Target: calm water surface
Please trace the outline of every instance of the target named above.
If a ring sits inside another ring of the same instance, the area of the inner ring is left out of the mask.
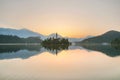
[[[90,49],[81,48],[80,46],[70,46],[68,50],[60,50],[56,55],[56,51],[53,51],[47,50],[41,47],[40,48],[34,47],[30,48],[30,47],[19,48],[21,47],[15,48],[17,47],[9,47],[7,48],[3,46],[0,51],[0,80],[120,80],[120,61],[119,50],[116,50],[116,52],[113,48],[112,52],[110,48],[105,48],[105,50],[93,49],[94,48]],[[105,52],[106,50],[106,53],[102,53]]]

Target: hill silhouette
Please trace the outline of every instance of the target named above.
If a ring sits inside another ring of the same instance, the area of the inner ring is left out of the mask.
[[[21,38],[17,36],[7,35],[0,35],[0,43],[41,43],[42,40],[38,37],[31,37],[25,38]]]
[[[112,30],[110,31],[109,31],[101,35],[94,37],[86,39],[78,43],[85,44],[95,44],[108,43],[112,43],[110,42],[117,38],[120,38],[120,32]]]

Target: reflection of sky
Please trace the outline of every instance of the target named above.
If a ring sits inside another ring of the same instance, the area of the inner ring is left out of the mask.
[[[67,52],[72,51],[70,52],[78,50],[79,52],[79,50],[83,50],[89,53],[94,51],[99,52],[102,54],[104,54],[110,57],[115,57],[120,56],[120,50],[118,49],[113,48],[115,47],[107,46],[100,46],[102,45],[98,46],[93,46],[89,45],[88,47],[86,46],[87,47],[77,46],[69,46],[68,49],[61,49],[63,48],[59,49],[54,49],[54,48],[50,50],[48,47],[47,49],[45,48],[40,46],[36,46],[36,49],[35,46],[32,46],[31,48],[28,46],[29,47],[25,46],[27,47],[21,46],[22,47],[18,46],[20,47],[16,46],[13,46],[9,47],[5,46],[1,48],[0,49],[0,60],[10,59],[14,59],[18,58],[23,59],[27,59],[31,57],[36,56],[40,54],[42,54],[46,52],[47,52],[55,56],[57,56],[63,52],[63,51]]]
[[[16,52],[8,52],[0,53],[0,57],[1,61],[3,59],[16,59],[17,58],[26,59],[32,56],[39,54],[39,52],[37,51],[32,51],[24,50],[20,50]]]
[[[0,0],[0,27],[4,27],[23,28],[27,28],[34,31],[44,34],[49,34],[55,32],[57,32],[64,36],[77,37],[82,37],[88,35],[95,35],[100,34],[109,30],[114,29],[116,30],[120,30],[120,15],[119,17],[120,11],[120,0]]]
[[[3,80],[22,80],[28,80],[26,79],[33,80],[67,80],[65,79],[72,80],[102,80],[119,80],[120,70],[120,57],[112,58],[98,52],[92,51],[93,52],[88,52],[85,50],[69,50],[67,51],[63,51],[59,54],[56,56],[53,55],[48,53],[49,52],[43,52],[45,53],[36,56],[30,57],[32,58],[22,60],[20,59],[4,60],[0,60],[0,79]]]

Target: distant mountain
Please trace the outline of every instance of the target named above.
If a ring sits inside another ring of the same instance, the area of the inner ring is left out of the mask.
[[[55,38],[56,37],[56,33],[52,33],[52,34],[45,36],[47,35],[43,35],[39,33],[31,31],[32,30],[24,29],[18,29],[4,28],[0,28],[0,35],[10,35],[17,36],[21,38],[35,37],[39,37],[43,40],[47,38],[48,38],[52,37],[50,38],[54,37]],[[88,36],[84,38],[70,38],[66,37],[64,38],[68,38],[70,42],[79,42],[85,40],[83,39],[87,39],[92,37],[94,36]],[[58,38],[62,38],[62,36],[58,34],[57,33]]]
[[[92,36],[86,36],[88,37],[80,38],[69,38],[69,41],[72,42],[80,42],[86,39],[94,37]]]
[[[35,37],[39,37],[43,40],[47,38],[48,38],[52,37],[50,38],[54,37],[55,38],[56,37],[56,33],[53,33],[47,36],[45,35],[40,34],[36,32],[31,31],[27,29],[22,29],[18,30],[18,29],[4,28],[0,28],[0,35],[10,35],[17,36],[22,38]],[[62,36],[58,34],[58,37],[61,38]]]
[[[49,35],[48,34],[47,38],[54,38],[52,37],[56,38],[56,33],[53,33]],[[62,36],[58,34],[57,35],[58,38],[62,38]]]
[[[41,34],[31,31],[27,29],[19,29],[21,30],[7,28],[0,28],[0,34],[5,35],[14,35],[22,38],[33,37],[40,37],[42,39],[46,39],[44,38],[46,37]]]
[[[69,40],[68,38],[69,42],[79,42],[85,39],[81,38],[69,38]]]
[[[90,43],[94,44],[93,43],[97,44],[101,43],[99,44],[104,43],[111,43],[111,41],[117,38],[120,38],[120,32],[112,30],[110,31],[109,31],[101,35],[94,37],[86,39],[80,42],[81,44],[85,44],[83,43],[88,44],[92,44]]]

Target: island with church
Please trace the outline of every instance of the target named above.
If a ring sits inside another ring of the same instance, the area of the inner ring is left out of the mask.
[[[68,46],[71,45],[71,44],[67,38],[62,38],[58,37],[58,34],[56,32],[55,37],[51,37],[44,40],[43,40],[41,44],[42,44],[42,46],[49,50],[61,50],[68,49]]]

